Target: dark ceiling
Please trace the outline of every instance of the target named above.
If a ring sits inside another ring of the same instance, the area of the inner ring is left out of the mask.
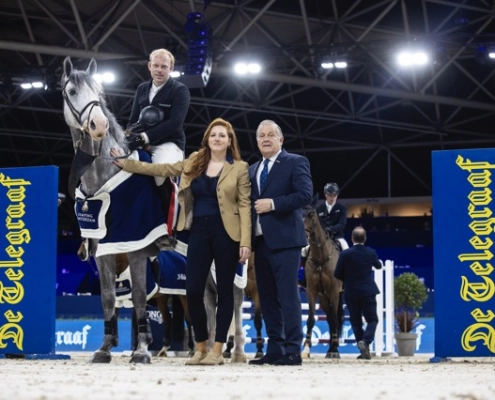
[[[263,1],[127,0],[1,0],[0,5],[0,153],[0,167],[56,165],[60,168],[60,191],[66,192],[68,172],[74,154],[69,131],[63,119],[60,86],[50,91],[39,90],[25,91],[18,86],[25,76],[39,74],[60,80],[62,61],[68,54],[76,65],[84,69],[91,57],[97,59],[100,70],[111,68],[118,72],[118,82],[105,87],[109,105],[121,124],[126,125],[134,92],[138,84],[149,77],[146,65],[148,54],[154,49],[167,46],[176,56],[178,65],[184,62],[189,51],[184,26],[189,12],[201,12],[212,29],[211,43],[213,66],[208,85],[202,89],[191,89],[191,105],[186,121],[187,153],[196,149],[206,126],[214,117],[223,117],[233,124],[238,134],[244,157],[250,164],[259,158],[254,132],[261,119],[274,119],[280,124],[285,136],[284,148],[306,155],[311,163],[315,189],[321,194],[324,182],[337,181],[342,189],[342,197],[357,198],[431,196],[431,152],[435,150],[495,146],[495,137],[492,130],[495,123],[494,67],[480,50],[495,45],[494,1],[476,0],[447,1],[443,0],[267,0]],[[400,70],[394,63],[393,52],[404,44],[421,44],[429,47],[435,55],[434,64],[420,71]],[[240,56],[255,58],[264,64],[262,73],[255,78],[241,78],[231,75],[231,65]],[[318,65],[321,57],[331,53],[347,56],[349,68],[324,73]],[[68,203],[65,213],[70,220],[72,212]]]

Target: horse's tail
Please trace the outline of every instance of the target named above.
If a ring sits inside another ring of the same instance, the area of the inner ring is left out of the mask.
[[[342,290],[339,294],[339,298],[337,312],[338,330],[337,330],[339,339],[341,337],[342,337],[344,322],[345,315],[344,314],[344,305],[343,296],[343,292]]]

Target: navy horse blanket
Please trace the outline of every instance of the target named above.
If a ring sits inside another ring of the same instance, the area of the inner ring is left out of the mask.
[[[178,295],[186,295],[186,259],[184,249],[185,245],[181,242],[177,243],[176,251],[161,251],[156,258],[147,260],[147,302],[158,293]],[[131,293],[132,285],[129,265],[126,270],[116,277],[116,308],[133,308]]]
[[[76,189],[75,211],[83,238],[100,239],[95,256],[132,252],[146,247],[167,233],[167,226],[164,213],[153,177],[120,171],[108,181],[93,195],[84,193],[80,188]],[[129,158],[147,162],[151,161],[149,154],[143,151],[134,151]]]

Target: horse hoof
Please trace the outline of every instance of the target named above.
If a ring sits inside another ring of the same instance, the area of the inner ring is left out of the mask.
[[[262,358],[264,355],[264,353],[260,351],[261,352],[256,352],[255,357],[253,358],[257,359]]]
[[[149,354],[133,354],[130,360],[130,363],[143,364],[151,364],[151,358]]]
[[[336,352],[338,353],[327,353],[325,357],[325,358],[330,359],[339,359],[341,358],[340,353]]]
[[[157,353],[157,357],[168,357],[167,353],[167,349],[168,348],[164,347]]]
[[[233,357],[232,358],[231,363],[245,363],[247,362],[247,358],[245,354],[241,353],[234,353]]]
[[[226,352],[222,352],[224,353],[222,354],[224,358],[229,359],[231,358],[231,352],[225,351]]]
[[[92,363],[110,363],[112,358],[110,353],[106,352],[94,352],[90,359],[91,364]]]
[[[301,358],[308,359],[310,358],[310,353],[303,353],[305,352],[301,353]]]

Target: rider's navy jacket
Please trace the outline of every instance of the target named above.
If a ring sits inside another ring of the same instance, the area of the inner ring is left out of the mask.
[[[346,224],[346,207],[342,204],[336,201],[329,214],[327,208],[326,201],[316,208],[317,213],[323,227],[334,239],[344,238],[344,231]]]
[[[173,78],[169,78],[165,84],[155,95],[150,104],[149,95],[152,84],[152,80],[143,83],[138,86],[134,99],[128,124],[128,128],[138,121],[141,110],[145,107],[152,105],[161,109],[164,113],[164,121],[145,131],[151,145],[158,145],[167,142],[175,143],[181,150],[185,151],[185,143],[184,122],[188,111],[190,100],[190,94],[189,90],[183,83],[179,82]]]

